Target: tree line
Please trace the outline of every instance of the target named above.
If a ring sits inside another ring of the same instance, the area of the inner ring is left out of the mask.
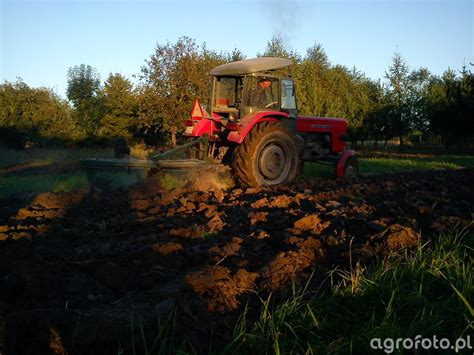
[[[210,91],[209,71],[214,67],[227,62],[245,59],[241,51],[235,48],[231,53],[209,50],[205,44],[199,45],[192,38],[182,37],[174,43],[158,44],[137,75],[139,81],[135,86],[130,79],[118,73],[112,73],[102,82],[97,70],[89,65],[82,64],[68,68],[66,100],[47,88],[32,88],[19,79],[15,82],[6,81],[0,85],[0,140],[9,147],[20,148],[32,146],[64,145],[71,146],[108,144],[113,139],[120,136],[136,142],[143,142],[148,145],[169,144],[175,145],[194,100],[198,98],[203,102],[208,102]],[[349,121],[352,143],[371,141],[376,146],[395,137],[399,139],[401,148],[408,139],[451,146],[455,144],[473,144],[474,74],[465,66],[458,72],[448,68],[441,76],[433,75],[425,68],[411,70],[401,54],[396,52],[387,68],[383,80],[372,80],[356,69],[331,63],[322,46],[317,43],[308,49],[304,55],[286,49],[281,37],[275,35],[267,44],[265,50],[256,56],[277,56],[293,60],[292,74],[296,84],[299,114],[330,117],[343,117]]]

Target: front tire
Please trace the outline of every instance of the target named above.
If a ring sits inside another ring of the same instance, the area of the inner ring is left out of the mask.
[[[359,168],[358,159],[354,156],[350,156],[347,160],[344,166],[344,178],[352,178],[357,177],[357,176],[359,172]]]
[[[283,184],[294,182],[298,175],[301,169],[301,161],[299,156],[295,138],[288,129],[278,122],[262,122],[253,127],[246,138],[235,150],[232,164],[235,180],[240,184],[246,186],[255,186]]]

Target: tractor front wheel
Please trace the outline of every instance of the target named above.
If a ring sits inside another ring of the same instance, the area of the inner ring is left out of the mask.
[[[246,138],[235,150],[232,165],[235,178],[238,183],[247,186],[251,186],[272,185],[290,183],[294,181],[298,175],[300,171],[301,164],[295,139],[288,129],[278,122],[263,122],[254,126]]]
[[[344,178],[353,178],[357,176],[358,174],[359,169],[358,160],[355,156],[350,156],[345,163],[344,168]]]

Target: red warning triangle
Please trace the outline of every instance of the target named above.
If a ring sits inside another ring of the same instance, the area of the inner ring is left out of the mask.
[[[193,106],[191,113],[191,117],[194,119],[200,119],[204,117],[201,105],[200,104],[198,99],[196,99]]]

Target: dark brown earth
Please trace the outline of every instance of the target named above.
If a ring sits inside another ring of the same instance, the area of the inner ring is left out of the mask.
[[[207,352],[212,331],[214,339],[226,339],[244,305],[270,293],[284,298],[291,280],[304,281],[312,271],[334,266],[349,267],[349,258],[355,263],[365,263],[375,257],[383,257],[393,251],[417,246],[419,242],[470,224],[474,216],[474,170],[416,172],[394,175],[365,177],[350,181],[316,180],[289,186],[266,188],[239,188],[223,191],[208,183],[204,190],[164,192],[153,180],[125,190],[87,194],[80,192],[0,199],[0,317],[4,351],[10,354],[75,353],[131,353],[133,338],[137,347],[143,344],[141,332],[153,342],[159,321],[163,323],[170,313],[176,318],[175,335],[177,341],[187,338],[197,352]]]

